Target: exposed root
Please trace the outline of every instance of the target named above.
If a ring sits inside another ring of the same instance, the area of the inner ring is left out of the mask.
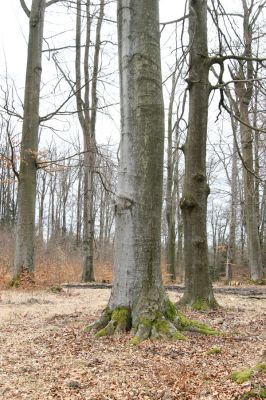
[[[97,332],[105,327],[109,322],[111,318],[111,314],[112,314],[109,309],[110,308],[105,308],[107,309],[104,309],[99,320],[98,320],[91,324],[87,326],[86,325],[85,331],[89,331],[93,330]]]
[[[96,337],[110,336],[116,333],[122,333],[130,330],[131,326],[131,310],[127,307],[119,307],[112,311],[111,311],[107,307],[103,312],[99,320],[92,324],[85,329],[88,331],[92,330],[96,332]]]
[[[207,325],[194,320],[191,320],[185,317],[186,316],[179,311],[177,311],[177,315],[175,319],[175,325],[181,330],[200,333],[206,335],[219,335],[220,333],[214,329]]]
[[[184,335],[179,332],[174,323],[167,319],[163,315],[155,319],[141,318],[138,325],[135,335],[131,341],[132,344],[137,344],[147,339],[160,340],[164,339],[173,340],[185,340],[187,339]]]
[[[187,339],[181,331],[189,331],[196,332],[207,335],[217,335],[219,333],[209,326],[196,321],[187,319],[181,312],[177,310],[174,304],[168,300],[166,300],[162,312],[156,311],[155,312],[149,311],[139,316],[133,326],[132,325],[131,310],[127,307],[119,307],[111,311],[107,307],[103,312],[100,319],[93,324],[90,325],[85,329],[94,331],[97,337],[109,336],[122,333],[128,331],[132,328],[135,335],[131,341],[132,344],[137,344],[147,339],[156,340],[160,340],[164,339],[169,340],[185,340]]]

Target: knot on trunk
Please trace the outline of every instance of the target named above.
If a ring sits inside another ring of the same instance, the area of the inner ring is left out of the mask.
[[[195,173],[193,176],[193,179],[197,182],[202,182],[206,180],[206,175],[202,172],[197,172],[199,173]]]
[[[122,213],[127,210],[131,210],[135,203],[136,202],[132,199],[126,196],[122,195],[118,195],[114,206],[115,210],[115,214],[119,214]]]
[[[180,199],[180,208],[183,210],[187,209],[191,209],[195,207],[196,207],[197,204],[194,198],[190,196],[185,196]]]
[[[37,26],[39,21],[39,17],[38,16],[34,16],[34,18],[33,16],[30,23],[31,27],[36,27]]]
[[[193,242],[194,246],[198,248],[200,248],[204,247],[206,242],[205,238],[201,237],[198,237],[194,239]]]

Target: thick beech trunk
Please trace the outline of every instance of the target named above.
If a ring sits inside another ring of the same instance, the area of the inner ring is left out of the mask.
[[[181,302],[196,308],[213,307],[216,303],[214,297],[208,270],[208,257],[206,223],[207,199],[209,192],[206,175],[206,145],[208,114],[209,84],[208,78],[209,70],[209,63],[207,43],[207,0],[190,0],[189,34],[190,38],[190,65],[188,82],[189,94],[189,118],[187,139],[184,147],[185,159],[185,169],[184,190],[180,205],[182,210],[184,223],[184,252],[185,274],[185,292]]]
[[[164,110],[163,103],[160,58],[158,12],[158,0],[119,0],[118,5],[118,20],[120,75],[121,105],[121,137],[119,174],[116,210],[116,228],[114,273],[113,288],[109,305],[111,309],[121,306],[126,306],[132,309],[133,326],[141,313],[158,311],[162,308],[165,300],[165,294],[162,284],[160,268],[160,240],[161,218],[164,127]]]
[[[16,231],[15,257],[13,273],[14,278],[18,276],[23,269],[33,272],[34,268],[35,211],[36,191],[36,180],[38,143],[40,84],[41,80],[42,64],[41,58],[42,54],[43,29],[45,6],[45,0],[33,0],[30,14],[28,52],[24,102],[24,110],[20,159],[20,166],[18,190],[17,216]]]

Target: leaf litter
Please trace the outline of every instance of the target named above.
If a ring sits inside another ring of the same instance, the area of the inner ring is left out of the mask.
[[[220,336],[210,337],[188,332],[189,341],[146,341],[137,346],[130,345],[130,334],[121,336],[98,339],[84,330],[85,326],[96,318],[108,301],[110,292],[106,289],[68,289],[58,293],[41,290],[7,290],[1,292],[0,311],[0,399],[41,399],[135,400],[198,400],[261,399],[250,393],[265,387],[265,373],[255,373],[248,382],[239,385],[230,379],[232,371],[251,367],[258,363],[265,349],[266,335],[265,325],[266,319],[266,300],[244,298],[231,295],[216,295],[222,308],[207,312],[185,311],[189,317],[203,321],[224,333]],[[177,301],[179,296],[171,291],[169,295],[172,301]]]

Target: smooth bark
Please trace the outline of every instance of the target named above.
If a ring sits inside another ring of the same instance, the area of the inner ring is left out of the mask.
[[[207,43],[207,0],[190,0],[189,32],[190,42],[190,63],[188,83],[189,95],[189,110],[188,133],[184,148],[185,158],[185,173],[183,197],[180,204],[182,211],[184,223],[184,252],[185,274],[185,292],[181,302],[196,308],[202,308],[216,306],[208,270],[208,254],[206,225],[207,199],[209,192],[209,187],[207,183],[206,170],[206,146],[208,115],[208,103],[210,87],[208,78],[209,72],[209,63]]]
[[[120,71],[121,127],[120,159],[116,211],[116,224],[115,255],[113,287],[109,305],[111,309],[120,306],[129,306],[132,310],[133,326],[142,313],[160,309],[165,299],[160,270],[160,238],[162,195],[163,150],[164,118],[160,58],[158,12],[158,0],[119,0],[118,5],[118,28]]]
[[[45,6],[45,0],[33,0],[30,15],[27,65],[24,100],[24,109],[21,146],[20,159],[20,167],[18,189],[17,218],[16,229],[15,259],[14,263],[13,274],[14,278],[20,274],[23,269],[33,273],[34,267],[34,250],[35,228],[36,179],[38,143],[40,86],[42,67],[42,52],[43,30]]]

